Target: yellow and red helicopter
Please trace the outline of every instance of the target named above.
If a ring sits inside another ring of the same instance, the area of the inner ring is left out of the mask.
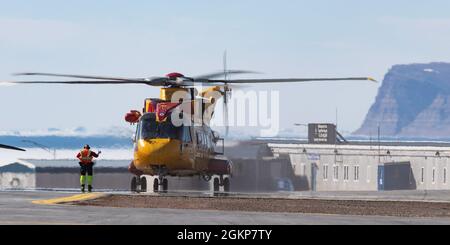
[[[65,81],[15,81],[7,83],[36,84],[112,84],[116,85],[125,84],[140,84],[160,87],[160,98],[149,98],[144,100],[144,106],[142,110],[133,110],[125,115],[125,119],[128,123],[137,124],[134,139],[134,158],[129,166],[129,170],[134,176],[131,182],[131,190],[135,192],[147,192],[147,181],[144,175],[157,176],[154,180],[152,189],[156,192],[166,192],[169,187],[167,176],[202,176],[205,181],[213,181],[213,188],[216,193],[221,188],[226,192],[230,191],[230,179],[232,175],[232,162],[225,157],[223,150],[217,153],[218,143],[224,141],[209,125],[210,117],[205,119],[204,115],[208,110],[212,116],[218,98],[222,97],[225,108],[228,103],[231,87],[236,84],[277,83],[323,81],[362,80],[376,81],[369,77],[325,78],[249,79],[228,79],[227,75],[251,73],[246,71],[235,70],[225,71],[213,73],[197,77],[188,77],[176,72],[161,77],[139,78],[130,78],[103,76],[95,76],[43,73],[21,73],[15,75],[34,76],[43,76],[73,78],[77,80]],[[176,125],[168,119],[174,115],[186,122],[192,122],[187,124]],[[200,92],[195,88],[199,85],[208,87]],[[200,118],[193,115],[200,109]],[[216,79],[224,76],[224,79]]]

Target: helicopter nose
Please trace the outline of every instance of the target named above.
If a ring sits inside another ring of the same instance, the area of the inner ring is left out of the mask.
[[[179,146],[176,141],[169,139],[153,139],[151,140],[140,140],[138,143],[138,147],[136,153],[136,158],[144,162],[157,165],[165,165],[164,163],[174,160],[179,154]]]

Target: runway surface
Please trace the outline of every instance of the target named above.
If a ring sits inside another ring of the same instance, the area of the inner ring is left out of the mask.
[[[72,196],[75,193],[31,191],[23,192],[8,191],[0,193],[0,224],[26,225],[31,224],[96,224],[115,225],[124,224],[132,225],[136,224],[165,225],[169,224],[180,225],[276,225],[318,225],[327,224],[332,225],[336,224],[355,225],[392,225],[415,224],[450,224],[450,218],[406,218],[371,216],[356,216],[334,215],[308,214],[252,212],[188,210],[178,209],[122,208],[64,205],[51,205],[33,204],[32,201]]]

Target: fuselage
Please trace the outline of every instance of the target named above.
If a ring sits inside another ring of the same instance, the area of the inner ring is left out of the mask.
[[[210,160],[215,158],[215,145],[213,132],[208,126],[184,126],[176,127],[168,120],[164,122],[157,122],[155,113],[145,113],[140,119],[136,131],[134,150],[134,164],[137,169],[148,175],[158,175],[161,171],[165,171],[167,175],[183,176],[196,175],[208,172],[208,167]]]
[[[160,99],[146,99],[144,103],[143,114],[137,111],[132,111],[126,115],[126,121],[137,124],[134,142],[134,159],[129,168],[134,175],[153,175],[190,176],[197,175],[210,176],[215,174],[224,175],[231,174],[231,162],[223,157],[223,152],[217,153],[215,148],[217,143],[221,140],[208,126],[210,117],[205,117],[206,113],[214,109],[214,104],[220,96],[220,87],[211,87],[199,93],[193,88],[161,88]],[[171,118],[172,113],[183,114],[181,126],[175,126]],[[202,118],[195,117],[196,110],[200,109]],[[176,99],[181,95],[182,100]],[[195,98],[199,95],[200,99]]]

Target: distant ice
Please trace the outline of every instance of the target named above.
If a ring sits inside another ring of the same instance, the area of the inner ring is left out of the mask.
[[[435,69],[431,69],[427,68],[429,69],[424,69],[424,72],[434,73],[438,73],[440,72],[433,70]]]
[[[6,164],[16,162],[20,159],[31,159],[48,160],[52,160],[56,155],[56,159],[65,159],[63,160],[71,159],[75,159],[78,152],[78,149],[63,149],[57,150],[54,157],[53,153],[47,152],[39,148],[28,148],[25,152],[21,152],[4,150],[0,150],[0,166]],[[123,148],[124,149],[91,149],[96,152],[99,150],[103,151],[102,152],[99,159],[106,160],[131,160],[133,157],[133,149],[129,149]]]
[[[6,86],[4,87],[9,86],[14,86],[15,84],[14,83],[6,82],[0,82],[0,86]]]
[[[129,128],[123,127],[112,127],[106,128],[99,130],[89,130],[83,127],[76,127],[78,128],[64,129],[52,128],[36,130],[25,130],[17,131],[19,130],[7,131],[0,131],[0,136],[23,136],[27,137],[48,136],[73,137],[78,137],[101,136],[129,137],[133,135],[134,131]]]

